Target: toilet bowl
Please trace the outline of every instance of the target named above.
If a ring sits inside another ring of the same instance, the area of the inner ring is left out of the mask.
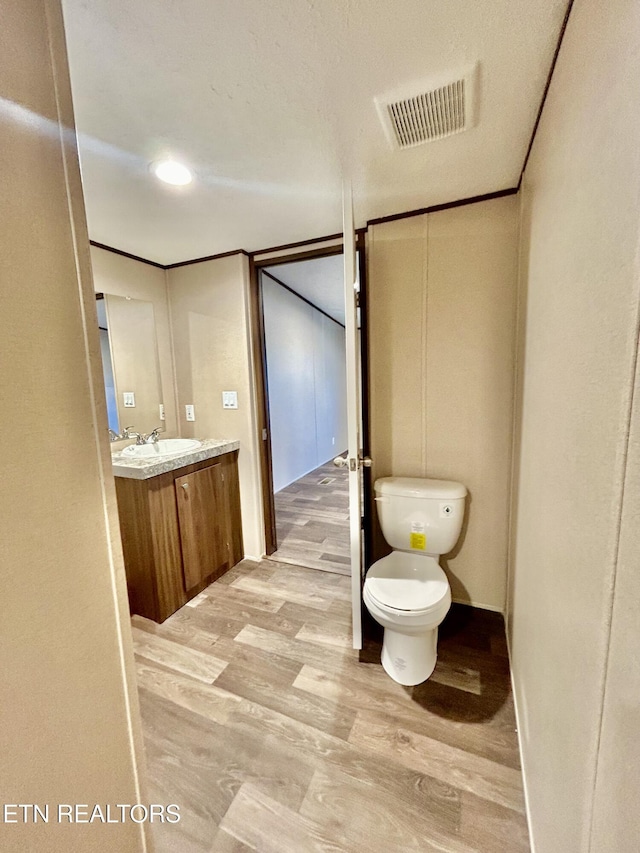
[[[363,595],[365,604],[373,617],[385,629],[381,661],[384,669],[394,680],[403,685],[415,685],[427,679],[432,673],[436,663],[437,629],[450,608],[451,596],[447,577],[435,558],[396,551],[375,563],[367,573]]]
[[[453,548],[459,536],[463,519],[466,488],[456,482],[410,478],[383,478],[375,482],[376,499],[382,530],[386,540],[395,550],[389,555],[374,563],[367,572],[363,592],[363,600],[372,617],[384,628],[384,635],[381,662],[388,675],[398,683],[409,686],[418,684],[429,678],[436,666],[438,628],[451,606],[451,594],[448,579],[437,558]]]

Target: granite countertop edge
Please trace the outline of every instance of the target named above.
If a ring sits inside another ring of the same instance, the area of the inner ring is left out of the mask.
[[[112,453],[112,470],[115,477],[134,479],[147,479],[225,454],[239,449],[239,440],[232,440],[204,439],[197,448],[156,459],[135,459],[122,456],[121,452]]]

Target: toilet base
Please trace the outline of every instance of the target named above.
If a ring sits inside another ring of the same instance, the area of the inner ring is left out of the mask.
[[[423,634],[415,635],[407,635],[385,627],[381,659],[383,668],[392,679],[398,683],[407,686],[412,686],[422,683],[430,677],[435,667],[437,658],[437,643],[438,631],[437,627]]]

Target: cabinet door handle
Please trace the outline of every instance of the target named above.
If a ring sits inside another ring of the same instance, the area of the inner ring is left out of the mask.
[[[183,489],[188,490],[189,484],[187,483],[182,483],[181,485]]]

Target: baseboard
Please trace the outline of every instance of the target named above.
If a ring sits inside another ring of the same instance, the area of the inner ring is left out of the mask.
[[[453,598],[452,601],[454,603],[460,604],[499,613],[504,616],[504,610],[501,608],[493,605],[485,604],[478,602],[456,599],[458,598]]]
[[[531,853],[536,853],[533,832],[531,816],[530,803],[525,766],[522,739],[522,728],[520,719],[517,695],[514,678],[512,663],[511,649],[508,635],[506,635],[511,685],[516,722],[516,728],[518,740],[525,805],[525,811],[529,835],[529,840]]]

